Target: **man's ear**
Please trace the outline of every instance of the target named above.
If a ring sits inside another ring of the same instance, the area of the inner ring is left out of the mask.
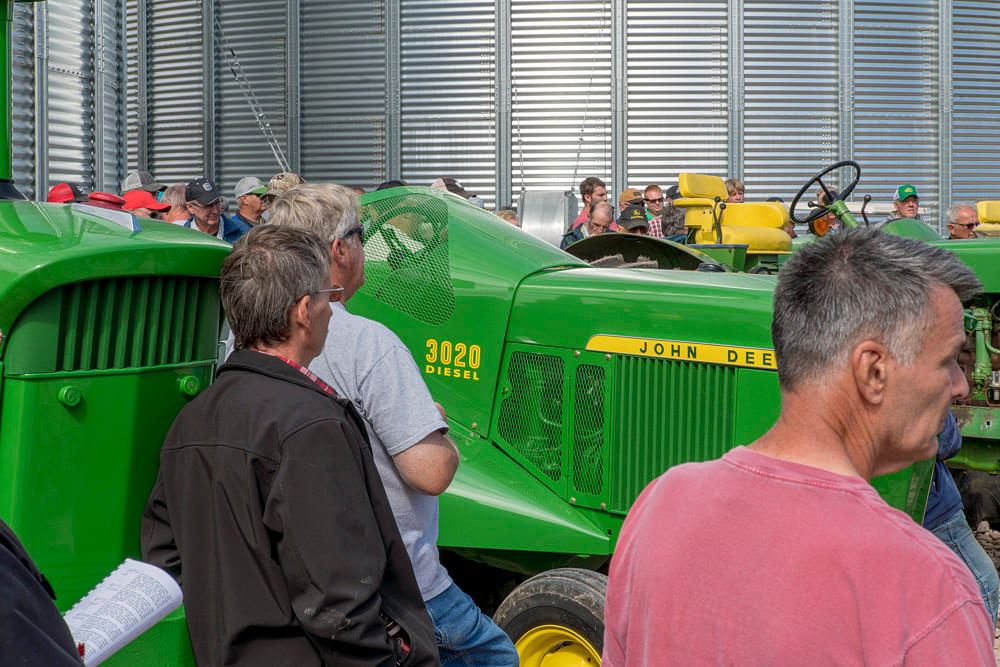
[[[290,318],[292,322],[302,328],[308,328],[310,323],[310,312],[309,307],[314,295],[306,295],[297,301],[293,306]]]
[[[887,348],[882,344],[872,340],[864,340],[852,349],[849,357],[852,374],[858,393],[864,400],[873,405],[879,405],[884,402],[888,381],[888,375],[890,360]]]
[[[340,266],[345,266],[348,262],[348,256],[349,248],[347,248],[347,239],[339,238],[331,242],[330,251],[331,262],[334,262]]]

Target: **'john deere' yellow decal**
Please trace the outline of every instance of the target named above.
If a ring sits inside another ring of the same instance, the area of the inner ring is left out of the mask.
[[[587,342],[586,349],[594,351],[727,365],[773,370],[777,369],[773,350],[713,344],[607,335],[595,335]]]

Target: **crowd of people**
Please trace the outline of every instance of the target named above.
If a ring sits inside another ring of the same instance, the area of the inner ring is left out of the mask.
[[[240,208],[232,217],[222,214],[222,193],[208,177],[169,187],[138,171],[123,182],[121,195],[82,192],[71,183],[54,186],[49,200],[91,203],[170,221],[235,243],[221,270],[221,300],[233,334],[217,380],[180,411],[162,447],[159,473],[142,517],[142,557],[172,573],[184,587],[186,616],[198,664],[384,665],[518,665],[512,640],[453,582],[437,555],[438,501],[460,465],[443,407],[434,401],[408,348],[386,326],[348,312],[344,306],[365,282],[365,255],[356,188],[306,182],[294,173],[240,179],[232,193]],[[835,233],[794,253],[779,275],[771,327],[782,399],[778,422],[759,439],[714,461],[675,466],[647,487],[628,514],[610,567],[605,620],[604,665],[677,664],[796,664],[819,657],[849,664],[995,664],[992,647],[997,608],[997,573],[974,543],[944,461],[961,445],[950,402],[969,390],[955,357],[964,344],[963,306],[982,289],[976,276],[947,250],[870,228]],[[685,233],[677,186],[624,189],[613,207],[604,182],[593,176],[579,184],[584,207],[563,242],[613,231],[671,237]],[[938,460],[924,529],[882,500],[867,481],[936,455]],[[948,209],[949,231],[958,238],[976,227],[975,207],[959,204]],[[919,218],[916,187],[904,184],[894,192],[895,218]],[[475,196],[453,178],[433,184],[469,201]],[[743,201],[743,183],[726,180],[730,203]],[[14,554],[24,550],[0,524],[0,537]],[[52,644],[65,659],[64,632]],[[20,576],[39,588],[33,569]]]

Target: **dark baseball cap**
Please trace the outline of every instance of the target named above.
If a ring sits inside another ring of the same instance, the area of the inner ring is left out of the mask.
[[[196,202],[203,205],[209,205],[221,199],[222,193],[211,179],[205,178],[200,178],[187,183],[185,190],[185,202]]]
[[[649,224],[648,220],[642,207],[635,205],[629,205],[623,211],[619,223],[626,229],[635,229],[640,227],[644,227],[648,228]]]
[[[52,187],[48,193],[47,197],[47,201],[53,203],[57,203],[88,202],[88,196],[82,192],[78,186],[74,184],[63,182]]]

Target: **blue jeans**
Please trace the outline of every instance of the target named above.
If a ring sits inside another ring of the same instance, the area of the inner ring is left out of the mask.
[[[515,647],[507,634],[479,609],[468,595],[452,583],[445,591],[425,603],[433,623],[436,641],[438,645],[442,667],[451,665],[467,667],[517,667],[519,660]]]
[[[996,625],[998,606],[998,589],[1000,589],[1000,580],[994,563],[976,540],[967,522],[963,511],[960,507],[947,519],[931,531],[966,563],[977,582],[992,623]]]

